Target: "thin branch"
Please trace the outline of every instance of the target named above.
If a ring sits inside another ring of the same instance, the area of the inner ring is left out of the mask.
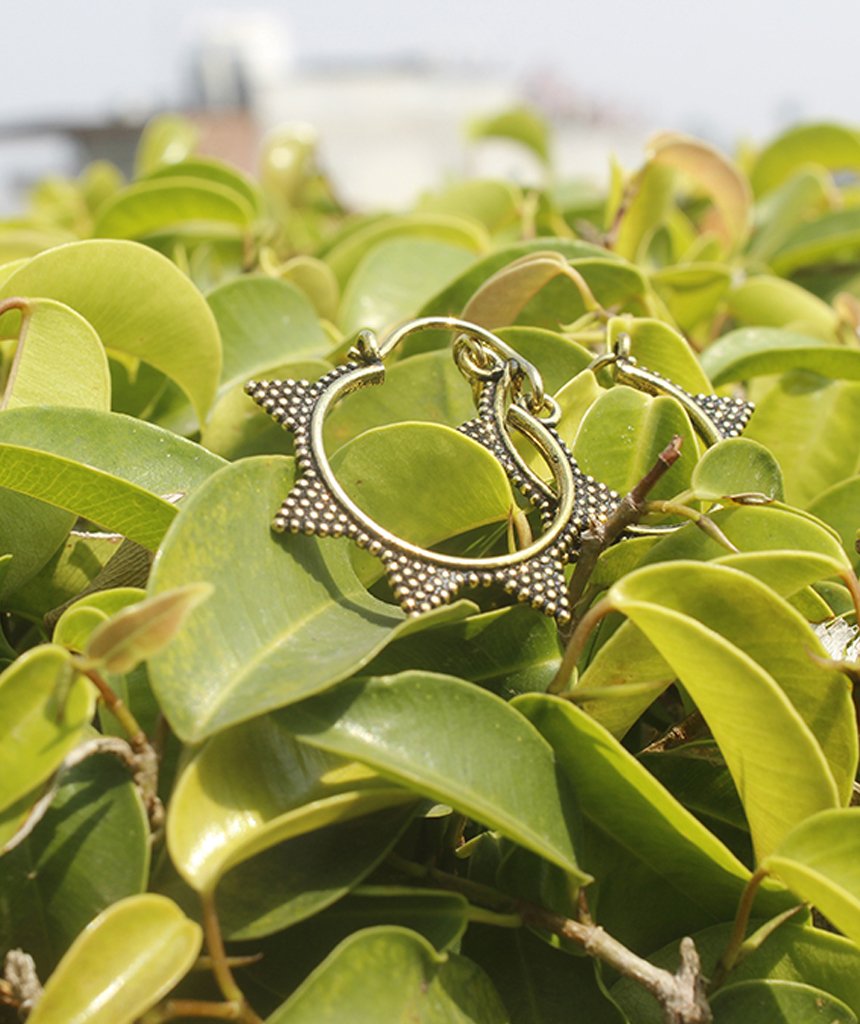
[[[743,945],[751,912],[759,886],[767,875],[767,871],[760,867],[751,877],[747,883],[740,899],[733,926],[728,942],[717,964],[710,990],[713,992],[723,984],[736,963]]]
[[[99,736],[76,747],[68,754],[50,779],[46,790],[31,808],[22,825],[0,850],[0,855],[7,853],[22,843],[32,832],[45,815],[56,795],[65,773],[91,756],[102,754],[109,754],[119,759],[130,771],[134,783],[139,790],[148,813],[151,827],[155,834],[162,827],[164,818],[163,806],[154,789],[153,775],[157,783],[157,764],[153,767],[150,756],[146,751],[136,752],[127,741],[119,737]]]
[[[553,694],[562,694],[567,687],[584,649],[588,639],[596,625],[615,608],[608,599],[604,598],[594,604],[578,622],[575,629],[568,642],[557,672],[547,688],[547,692]]]
[[[569,600],[575,612],[601,553],[619,538],[625,530],[638,522],[647,509],[646,500],[648,494],[667,471],[681,455],[682,438],[677,434],[659,455],[654,465],[619,503],[605,522],[592,524],[582,533],[580,550],[569,586]]]
[[[664,752],[686,743],[701,736],[707,732],[707,724],[699,711],[695,711],[681,721],[675,724],[650,744],[641,750],[640,754]]]
[[[43,989],[37,973],[35,962],[32,956],[19,949],[13,949],[6,952],[2,979],[0,979],[0,1002],[16,1008],[22,1020],[27,1016],[41,997]]]
[[[234,1019],[251,1024],[263,1024],[262,1019],[253,1011],[233,976],[225,950],[213,894],[201,892],[202,922],[207,951],[212,963],[212,971],[217,984],[227,1003],[236,1007],[238,1012]]]
[[[401,873],[460,893],[470,900],[489,906],[504,916],[497,923],[507,927],[513,926],[512,914],[518,915],[522,924],[565,938],[581,946],[585,952],[609,965],[646,988],[661,1003],[666,1024],[710,1024],[712,1017],[705,995],[705,984],[701,973],[699,957],[692,939],[684,938],[680,943],[681,964],[677,972],[673,974],[641,958],[592,922],[586,908],[583,920],[574,920],[525,900],[515,899],[488,886],[427,866],[408,861],[398,855],[390,855],[387,862]]]

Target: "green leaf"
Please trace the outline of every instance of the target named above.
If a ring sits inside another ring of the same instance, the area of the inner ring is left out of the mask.
[[[330,349],[330,342],[320,323],[315,310],[305,295],[290,283],[269,277],[251,275],[237,278],[216,288],[208,294],[207,300],[217,323],[223,346],[223,362],[219,396],[223,396],[228,389],[242,386],[249,379],[257,376],[277,365],[320,357]]]
[[[229,939],[254,939],[289,928],[289,944],[296,950],[293,930],[296,923],[319,915],[320,911],[342,898],[376,868],[392,849],[415,815],[415,802],[408,802],[342,821],[287,840],[228,871],[218,884],[217,903],[222,930]],[[347,905],[342,907],[348,924],[340,938],[356,928],[378,923],[395,923],[384,916],[376,920],[362,919],[359,910],[349,910],[357,900],[347,897]],[[459,936],[465,926],[465,901],[454,894],[428,892],[425,896],[451,897],[434,901],[449,911],[452,901],[459,911],[459,923],[450,941]],[[415,928],[414,917],[410,917],[403,923]],[[311,963],[301,977],[316,965],[318,960]],[[278,963],[277,972],[282,972],[285,966]]]
[[[409,420],[457,425],[474,417],[474,404],[469,390],[448,349],[424,353],[394,363],[387,367],[384,386],[363,388],[335,407],[327,418],[324,427],[327,450],[334,451],[351,438],[372,428]]]
[[[189,493],[225,462],[201,447],[165,430],[124,415],[86,410],[50,408],[30,408],[5,411],[0,418],[0,439],[9,456],[0,466],[16,489],[25,487],[48,503],[61,504],[60,497],[77,513],[97,520],[100,513],[111,518],[102,524],[123,533],[129,524],[155,546],[166,527],[175,514],[175,507],[158,496]],[[33,474],[22,478],[14,467],[49,467],[65,476]],[[65,480],[65,491],[57,486]]]
[[[444,241],[419,237],[395,238],[375,244],[359,262],[345,287],[340,305],[338,324],[346,336],[363,329],[380,329],[409,318],[425,302],[459,275],[476,260],[474,252]]]
[[[546,166],[550,165],[549,130],[546,121],[531,108],[522,106],[512,108],[494,115],[473,120],[468,128],[468,137],[474,141],[492,138],[500,138],[520,143],[530,151]]]
[[[230,461],[259,454],[292,454],[294,450],[293,436],[279,423],[260,414],[260,409],[237,383],[227,388],[215,403],[201,432],[201,443],[205,448]],[[317,380],[330,370],[332,365],[318,360],[268,366],[258,376],[268,379]],[[367,393],[363,390],[346,402],[335,407],[335,413],[345,407],[351,410],[356,401]]]
[[[830,207],[832,185],[829,176],[821,166],[805,164],[756,204],[756,229],[747,251],[750,259],[754,261],[767,261],[799,223],[813,219]]]
[[[398,537],[427,548],[456,535],[494,523],[505,522],[515,505],[509,482],[501,466],[484,447],[451,428],[430,423],[404,423],[372,429],[343,446],[332,459],[332,467],[345,492],[372,519]],[[384,570],[378,559],[355,552],[357,571],[365,583],[380,577]]]
[[[206,157],[197,156],[186,158],[178,162],[173,161],[158,167],[148,173],[149,180],[175,177],[186,178],[198,178],[205,182],[211,182],[225,187],[238,195],[245,205],[249,206],[259,217],[263,212],[263,198],[259,188],[253,180],[235,167],[220,160]]]
[[[775,273],[781,276],[789,276],[802,268],[830,261],[836,263],[853,261],[860,250],[860,209],[853,208],[827,212],[810,222],[802,223],[790,233],[769,260]]]
[[[17,349],[0,402],[0,409],[49,404],[107,410],[110,406],[110,379],[107,359],[100,339],[90,324],[76,312],[63,304],[49,299],[12,300],[15,309],[22,311]]]
[[[718,991],[710,1000],[714,1024],[856,1024],[858,1018],[843,1002],[827,992],[803,983],[783,980],[755,979],[727,986]]]
[[[811,163],[819,164],[831,170],[860,170],[860,136],[856,131],[837,124],[818,123],[801,125],[791,128],[768,145],[759,155],[750,172],[751,183],[757,195],[765,194],[787,180],[794,172]]]
[[[754,441],[744,438],[729,438],[708,449],[691,473],[690,488],[699,500],[717,501],[727,496],[749,493],[760,493],[772,500],[781,500],[783,496],[782,473],[778,463],[766,448]]]
[[[277,998],[275,1006],[290,995],[339,943],[358,930],[383,925],[396,925],[419,933],[440,951],[456,947],[466,928],[468,904],[460,894],[434,889],[414,889],[397,886],[364,885],[359,887],[322,912],[260,942],[256,940],[254,948],[264,953],[260,961],[241,970],[237,979],[260,1012],[265,1012],[259,1005],[262,1001],[255,990],[248,991],[250,980],[264,999]],[[223,920],[223,883],[218,895],[219,913]]]
[[[465,218],[438,214],[412,214],[399,216],[389,216],[374,220],[348,234],[325,255],[324,259],[333,271],[342,287],[346,284],[361,262],[375,246],[395,238],[435,240],[456,247],[473,256],[486,251],[489,247],[489,239],[484,229],[474,221]]]
[[[351,681],[276,716],[279,725],[304,741],[341,756],[358,759],[403,785],[450,806],[486,824],[562,868],[574,881],[581,882],[587,878],[577,867],[571,836],[573,808],[567,791],[557,783],[551,749],[521,716],[495,696],[453,677],[409,671],[396,676]],[[482,722],[481,732],[476,732],[474,722]]]
[[[224,872],[277,843],[340,822],[398,804],[414,804],[415,796],[360,764],[317,751],[291,739],[268,717],[247,722],[210,739],[183,770],[170,801],[167,823],[167,844],[173,863],[186,882],[199,892],[212,892]]]
[[[194,177],[169,176],[138,181],[125,187],[113,196],[100,208],[94,227],[95,234],[102,238],[127,239],[144,239],[157,233],[174,234],[206,239],[239,238],[250,229],[254,219],[254,208],[232,188],[217,182]]]
[[[860,830],[860,808],[852,807],[820,812],[804,820],[780,842],[776,848],[761,864],[764,869],[775,875],[803,900],[814,903],[841,932],[860,945]]]
[[[809,506],[809,512],[837,531],[841,539],[843,548],[848,558],[856,568],[858,561],[858,551],[856,546],[858,526],[860,522],[857,511],[860,506],[860,477],[855,476],[841,482],[826,490],[812,501]]]
[[[350,566],[350,545],[347,541],[321,540],[300,536],[278,537],[270,528],[272,517],[294,482],[293,461],[274,457],[247,460],[225,468],[188,500],[163,543],[150,580],[149,592],[154,595],[189,582],[209,582],[216,588],[212,598],[196,611],[178,638],[148,663],[153,687],[176,733],[186,741],[197,742],[218,730],[313,694],[358,671],[386,644],[405,631],[423,627],[458,614],[457,609],[444,609],[408,625],[402,611],[367,594]]]
[[[751,872],[628,753],[603,727],[569,702],[547,695],[529,694],[516,698],[513,705],[525,715],[549,742],[585,816],[670,884],[690,916],[689,928],[731,917]],[[589,866],[601,882],[601,866],[596,862]],[[612,875],[603,878],[611,885]]]
[[[32,258],[0,285],[0,298],[34,295],[54,299],[74,309],[90,323],[107,348],[143,360],[165,374],[185,392],[201,421],[214,395],[220,372],[220,343],[217,326],[206,302],[188,278],[169,260],[147,247],[131,241],[99,239],[77,242],[51,249]]]
[[[80,739],[93,714],[95,703],[93,687],[85,678],[73,672],[68,651],[55,645],[45,645],[26,652],[0,675],[0,717],[7,734],[0,752],[0,808],[5,808],[50,776]]]
[[[0,487],[4,487],[89,519],[107,529],[121,534],[154,551],[177,512],[170,503],[132,484],[95,469],[52,454],[9,444],[0,444]]]
[[[184,116],[173,114],[162,114],[150,119],[145,126],[138,144],[135,162],[135,176],[140,177],[149,174],[166,165],[176,164],[189,158],[199,140],[200,130],[192,120]]]
[[[509,1020],[495,991],[483,971],[464,957],[437,953],[426,939],[414,932],[394,926],[381,926],[361,931],[344,940],[287,1001],[267,1019],[267,1024],[340,1024],[347,1019],[353,1024],[376,1024],[380,1021],[422,1024],[447,1024],[454,1021],[478,1024],[505,1024]]]
[[[448,184],[440,190],[422,195],[414,206],[417,212],[471,217],[480,221],[491,233],[496,234],[518,227],[523,199],[519,189],[508,181],[471,179]]]
[[[724,264],[698,262],[690,264],[676,264],[660,268],[650,274],[650,281],[656,292],[665,303],[681,331],[690,332],[702,322],[710,320],[715,309],[731,284],[731,272]]]
[[[824,344],[819,338],[789,330],[766,326],[743,328],[725,334],[703,353],[702,366],[709,375],[715,387],[737,380],[748,380],[756,376],[782,373],[788,370],[808,370],[827,378],[855,380],[860,379],[860,352],[841,346]]]
[[[373,659],[367,670],[370,675],[390,675],[411,669],[457,676],[475,683],[507,699],[523,692],[545,690],[558,669],[560,657],[557,629],[551,620],[521,605],[489,612],[420,632],[395,641]]]
[[[726,297],[727,310],[739,325],[784,328],[829,341],[835,340],[839,319],[833,308],[812,293],[792,282],[776,277],[762,275],[750,277],[734,286]]]
[[[808,505],[830,487],[858,473],[858,459],[855,442],[857,421],[860,416],[860,383],[852,381],[828,381],[817,375],[798,373],[785,376],[760,400],[745,435],[765,445],[776,458],[783,470],[786,501],[800,507]]]
[[[745,809],[758,859],[765,858],[791,829],[810,814],[839,804],[850,787],[856,759],[856,732],[847,733],[846,720],[848,693],[838,675],[822,669],[822,691],[809,686],[809,672],[814,670],[805,652],[816,643],[804,620],[764,585],[728,567],[683,561],[640,569],[615,584],[609,592],[610,602],[640,628],[684,684],[708,723],[736,783]],[[830,764],[821,749],[828,749]]]
[[[50,972],[72,941],[96,915],[116,901],[146,889],[150,855],[149,823],[139,795],[126,768],[110,757],[92,757],[68,771],[46,814],[28,838],[0,860],[0,954],[19,946],[33,956],[43,977]]]
[[[141,894],[119,901],[101,913],[78,937],[46,984],[44,993],[28,1019],[33,1024],[130,1024],[172,988],[192,966],[202,945],[202,934],[198,925],[187,918],[172,901],[154,894]]]
[[[584,416],[573,446],[573,452],[583,472],[603,482],[621,494],[626,493],[651,469],[660,453],[671,441],[674,435],[681,435],[683,456],[657,484],[649,496],[655,499],[671,497],[688,487],[697,445],[692,428],[686,414],[676,401],[666,396],[652,397],[626,387],[615,387],[602,394]]]
[[[620,316],[611,318],[607,325],[607,348],[613,349],[620,334],[629,334],[632,355],[640,365],[658,373],[693,394],[710,394],[712,390],[710,383],[687,341],[683,336],[663,322],[652,318]]]
[[[122,610],[135,605],[145,598],[145,592],[139,588],[128,587],[99,591],[83,596],[70,605],[59,617],[53,630],[53,641],[58,644],[76,652],[83,652],[94,630],[108,621],[114,615]]]

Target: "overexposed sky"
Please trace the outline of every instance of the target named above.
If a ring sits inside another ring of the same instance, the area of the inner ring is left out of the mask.
[[[857,49],[860,36],[860,4],[852,0],[816,0],[815,4],[768,0],[500,0],[178,0],[30,0],[23,4],[5,0],[4,82],[0,92],[0,124],[68,117],[85,120],[179,105],[188,93],[187,57],[203,26],[220,13],[260,11],[284,32],[271,34],[270,55],[290,54],[300,65],[328,60],[380,62],[409,57],[475,68],[517,79],[546,75],[564,82],[581,97],[626,110],[650,127],[694,131],[727,145],[739,137],[760,138],[798,119],[836,119],[860,124],[860,91],[857,84]]]

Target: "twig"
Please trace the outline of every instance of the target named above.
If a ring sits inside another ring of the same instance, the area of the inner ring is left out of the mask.
[[[42,995],[43,989],[37,973],[34,958],[20,949],[11,949],[5,956],[3,976],[0,980],[0,1002],[16,1008],[22,1020],[30,1013]]]
[[[711,984],[712,992],[722,985],[735,965],[742,947],[756,894],[761,883],[767,875],[766,871],[760,868],[750,877],[741,896],[730,936],[726,946],[717,964]]]
[[[55,797],[65,773],[88,758],[98,754],[109,754],[118,758],[131,771],[133,783],[138,787],[148,813],[151,827],[156,834],[163,825],[164,815],[163,805],[153,787],[153,777],[157,782],[157,763],[154,767],[146,751],[136,752],[127,741],[119,737],[100,736],[77,746],[69,753],[52,776],[44,793],[32,807],[22,825],[0,850],[0,855],[10,852],[28,837],[45,815]]]
[[[605,522],[592,524],[582,533],[580,550],[569,586],[569,597],[571,605],[575,609],[593,572],[600,554],[620,537],[625,530],[638,522],[646,510],[647,495],[666,472],[681,455],[682,438],[677,434],[659,455],[654,465],[619,503]]]
[[[700,712],[694,711],[684,719],[671,727],[650,744],[641,750],[639,754],[657,753],[672,749],[700,736],[707,731],[707,725]]]
[[[646,988],[662,1005],[666,1024],[710,1024],[712,1017],[705,995],[705,984],[701,973],[699,957],[692,939],[684,938],[680,943],[681,964],[677,972],[673,974],[642,959],[591,921],[586,907],[581,920],[572,919],[525,900],[516,899],[480,883],[406,860],[398,855],[390,855],[387,862],[397,870],[412,877],[458,892],[471,901],[482,904],[503,915],[500,924],[512,926],[511,913],[518,914],[522,923],[567,939],[581,946],[585,952],[609,965]]]
[[[225,950],[213,894],[203,892],[200,897],[202,909],[202,922],[207,951],[212,963],[212,971],[219,988],[228,1004],[237,1008],[236,1016],[228,1018],[252,1024],[263,1024],[262,1020],[251,1008],[233,976]]]

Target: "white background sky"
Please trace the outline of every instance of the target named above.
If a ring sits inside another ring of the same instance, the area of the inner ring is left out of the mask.
[[[818,0],[814,3],[777,0],[497,0],[145,0],[4,0],[4,74],[0,92],[0,124],[66,116],[86,119],[179,104],[185,83],[183,62],[196,28],[212,12],[255,9],[275,13],[288,29],[294,55],[301,62],[340,58],[376,61],[406,55],[456,63],[469,62],[494,74],[509,73],[518,79],[546,70],[585,96],[613,103],[633,112],[648,126],[692,130],[725,144],[743,136],[759,138],[799,118],[828,118],[860,123],[857,50],[860,45],[860,4],[854,0]]]

